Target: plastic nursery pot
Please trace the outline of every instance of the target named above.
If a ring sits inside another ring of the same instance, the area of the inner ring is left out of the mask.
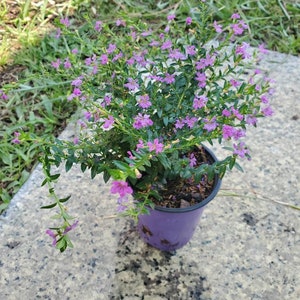
[[[199,203],[195,205],[183,208],[168,208],[157,206],[153,209],[149,209],[149,214],[140,215],[137,226],[138,232],[142,239],[148,244],[160,250],[167,251],[173,251],[182,247],[190,241],[199,222],[205,206],[217,195],[221,185],[221,179],[216,175],[215,177],[213,190],[209,196]],[[213,161],[217,161],[217,159],[213,153],[204,146],[206,153],[211,157]]]

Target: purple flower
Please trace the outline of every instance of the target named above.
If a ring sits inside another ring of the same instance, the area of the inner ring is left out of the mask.
[[[46,230],[46,234],[47,234],[53,239],[52,246],[56,246],[56,241],[57,243],[56,239],[56,235],[57,236],[52,230],[48,229]]]
[[[59,67],[61,63],[60,59],[56,59],[58,60],[51,62],[52,67],[56,69],[56,71]]]
[[[258,47],[259,51],[261,54],[265,54],[269,52],[268,51],[265,47],[265,44],[260,44]]]
[[[194,56],[196,54],[196,50],[194,45],[190,45],[186,47],[186,54],[192,56]]]
[[[140,151],[138,150],[141,149],[145,147],[144,144],[144,143],[142,139],[139,139],[139,141],[137,145],[136,146],[136,151]]]
[[[60,38],[61,33],[61,29],[59,28],[57,28],[55,36],[56,39]]]
[[[219,25],[216,20],[215,22],[214,20],[213,24],[214,28],[217,33],[221,33],[223,30],[222,29],[222,25]]]
[[[76,48],[72,49],[71,53],[72,52],[74,54],[78,54],[78,50],[79,49]]]
[[[104,120],[104,124],[102,126],[103,129],[106,130],[110,130],[113,126],[114,122],[114,118],[113,116],[109,116],[108,118]]]
[[[233,107],[231,107],[231,111],[237,119],[241,121],[242,119],[243,121],[243,115],[241,114],[240,113],[238,110]]]
[[[3,90],[0,90],[0,98],[2,98],[4,100],[8,100],[8,96],[5,94]]]
[[[266,116],[272,116],[274,113],[273,109],[269,106],[268,106],[262,109],[262,111],[263,115]]]
[[[126,22],[123,20],[119,19],[115,22],[116,26],[120,27],[118,26],[121,26],[125,27],[126,26]]]
[[[173,49],[175,50],[170,50],[169,54],[169,58],[172,59],[185,60],[186,58],[186,57],[182,52],[181,53],[179,49]]]
[[[228,82],[230,82],[231,86],[236,87],[240,86],[242,84],[240,82],[234,79],[232,79]]]
[[[163,81],[168,84],[174,83],[175,81],[175,76],[174,72],[173,74],[166,73],[165,76],[165,77]]]
[[[242,158],[244,158],[248,153],[249,155],[249,151],[245,145],[245,143],[243,142],[238,143],[240,144],[233,144],[234,150],[234,152],[233,153],[241,157]]]
[[[163,50],[164,50],[172,48],[172,41],[170,40],[165,41],[162,45],[161,48]]]
[[[262,95],[261,98],[260,97],[262,103],[267,104],[269,103],[269,100],[267,96],[266,95]]]
[[[138,105],[143,108],[145,109],[150,107],[152,104],[149,100],[149,95],[147,94],[143,95],[141,95],[138,101]]]
[[[257,118],[253,115],[247,115],[246,118],[246,123],[250,125],[256,125],[257,121]]]
[[[212,131],[217,128],[218,125],[216,121],[216,117],[211,118],[213,119],[209,119],[205,118],[204,120],[205,124],[203,128],[207,130],[208,132]]]
[[[192,22],[192,18],[191,17],[187,17],[186,20],[186,24],[187,26],[191,25]]]
[[[152,142],[148,142],[147,144],[149,148],[149,151],[155,151],[156,153],[157,154],[163,151],[163,147],[165,146],[161,143],[160,144],[158,138],[157,138]]]
[[[118,205],[117,210],[118,213],[121,213],[128,209],[127,205],[129,200],[128,199],[127,195],[123,197],[119,197],[117,201]]]
[[[60,23],[66,26],[67,27],[71,26],[70,25],[70,23],[67,17],[63,18],[61,18],[60,21]]]
[[[236,47],[236,51],[235,51],[237,55],[241,55],[243,59],[246,59],[251,57],[251,54],[247,52],[250,47],[250,45],[248,43],[244,42],[243,41],[242,45],[240,45]]]
[[[229,138],[233,137],[235,130],[235,128],[229,125],[225,125],[227,124],[223,125],[222,130],[222,134],[224,139],[231,139]]]
[[[113,53],[116,49],[116,45],[114,44],[109,44],[108,48],[107,49],[107,53],[109,54]]]
[[[106,54],[102,54],[100,57],[100,62],[103,66],[104,65],[108,63],[108,56]]]
[[[193,128],[194,124],[198,121],[198,118],[194,117],[191,117],[187,116],[184,120],[185,123],[189,128]]]
[[[158,47],[160,43],[158,41],[154,40],[152,40],[149,44],[149,46],[154,47]]]
[[[236,19],[240,19],[240,15],[238,13],[234,13],[231,15],[231,19],[234,19],[232,20]]]
[[[149,115],[142,115],[140,112],[134,119],[133,127],[136,129],[139,129],[153,125],[153,121],[151,120]]]
[[[185,125],[185,121],[180,119],[177,119],[175,124],[175,128],[180,129],[182,129]]]
[[[170,21],[174,20],[176,16],[175,14],[172,14],[167,16],[167,20]]]
[[[71,225],[67,227],[66,228],[63,233],[63,235],[67,234],[68,232],[72,230],[77,226],[79,221],[78,220],[76,221]]]
[[[229,110],[225,109],[222,111],[222,115],[226,117],[230,117],[231,113]]]
[[[193,153],[192,153],[189,158],[189,163],[190,167],[193,167],[197,165],[197,159],[195,157]]]
[[[198,81],[198,87],[204,88],[206,85],[206,77],[205,73],[197,72],[196,75],[196,81]]]
[[[82,78],[84,77],[80,76],[79,77],[72,81],[71,85],[76,87],[80,87],[82,83]]]
[[[139,88],[139,83],[138,85],[137,80],[135,80],[132,78],[128,78],[128,83],[124,84],[124,87],[128,88],[128,89],[133,91],[134,90]]]
[[[100,21],[96,21],[94,28],[96,31],[100,32],[102,29],[102,22]]]
[[[132,188],[129,186],[127,182],[123,181],[113,181],[112,184],[111,190],[110,190],[112,194],[119,194],[121,198],[126,196],[128,194],[132,194],[133,192]]]
[[[12,143],[16,144],[20,144],[21,142],[19,139],[20,133],[18,132],[14,132],[14,137],[15,137],[12,141]]]
[[[193,107],[194,109],[198,109],[203,108],[206,104],[208,100],[208,98],[206,96],[202,95],[200,97],[196,96],[193,101]]]
[[[70,61],[69,58],[66,58],[64,64],[64,68],[67,69],[71,68],[72,66]]]

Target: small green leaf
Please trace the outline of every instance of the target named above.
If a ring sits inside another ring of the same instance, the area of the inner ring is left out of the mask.
[[[63,203],[67,201],[71,198],[71,195],[65,198],[59,199],[59,202],[62,203]]]
[[[43,206],[42,205],[41,209],[49,209],[53,208],[58,204],[56,202],[49,205]]]

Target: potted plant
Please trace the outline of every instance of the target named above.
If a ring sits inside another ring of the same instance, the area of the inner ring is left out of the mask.
[[[198,10],[193,10],[185,20],[177,20],[174,14],[168,15],[164,26],[146,23],[140,20],[118,20],[109,23],[88,21],[80,30],[71,25],[68,19],[60,19],[60,28],[55,38],[65,43],[72,37],[68,56],[58,57],[52,64],[52,68],[71,79],[66,96],[68,100],[76,103],[79,108],[76,114],[78,131],[74,141],[55,139],[43,142],[43,154],[41,158],[45,175],[44,184],[48,184],[50,193],[55,202],[42,208],[59,208],[59,214],[55,217],[62,220],[62,224],[49,229],[47,233],[53,238],[53,244],[61,251],[72,245],[67,233],[77,225],[66,211],[65,204],[70,197],[58,198],[52,185],[59,179],[60,174],[52,173],[52,167],[64,163],[67,171],[75,164],[79,164],[83,172],[90,170],[92,178],[99,174],[103,174],[105,182],[111,181],[111,192],[118,195],[118,211],[137,220],[139,233],[145,241],[163,250],[173,250],[184,245],[190,239],[205,205],[217,194],[221,181],[227,170],[238,166],[237,158],[250,158],[250,153],[244,141],[247,126],[257,126],[257,119],[273,114],[269,104],[270,80],[255,66],[264,50],[262,46],[256,51],[252,51],[241,35],[248,28],[238,14],[232,14],[232,24],[224,28],[215,21],[210,23],[205,3],[201,2]],[[229,154],[221,160],[217,160],[213,153],[205,146],[216,141],[223,145]],[[31,138],[24,132],[17,132],[14,139],[15,144]],[[161,233],[165,228],[168,233]]]

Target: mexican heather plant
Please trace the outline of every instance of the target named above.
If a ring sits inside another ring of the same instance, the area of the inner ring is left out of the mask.
[[[245,140],[247,126],[256,126],[259,118],[272,115],[269,99],[272,92],[269,79],[255,66],[265,51],[263,45],[253,52],[241,36],[248,27],[238,14],[232,14],[232,24],[223,28],[216,21],[209,25],[205,3],[201,3],[199,10],[195,10],[183,21],[177,20],[175,14],[167,15],[165,26],[150,25],[138,20],[117,20],[113,23],[106,24],[100,21],[90,22],[78,31],[67,18],[61,19],[55,38],[60,39],[65,43],[71,35],[73,43],[68,56],[59,57],[51,63],[58,73],[67,73],[72,80],[66,97],[70,101],[76,102],[80,108],[78,112],[78,132],[73,142],[57,139],[53,141],[43,141],[44,147],[42,160],[45,176],[44,184],[49,184],[49,190],[55,201],[44,208],[58,207],[60,212],[58,217],[62,219],[62,225],[46,231],[53,239],[53,244],[61,251],[72,245],[67,233],[77,225],[66,212],[65,203],[70,197],[60,199],[55,193],[53,184],[61,174],[52,174],[50,166],[58,166],[64,161],[67,172],[75,164],[79,164],[83,172],[90,169],[92,178],[102,172],[105,181],[112,179],[111,193],[118,195],[118,210],[135,218],[141,213],[146,213],[146,206],[153,206],[153,199],[159,201],[160,195],[150,187],[155,182],[163,185],[174,178],[193,179],[195,183],[200,182],[204,174],[210,178],[217,174],[222,178],[227,170],[237,165],[237,158],[251,158]],[[226,146],[228,153],[227,157],[211,165],[204,163],[200,165],[195,164],[193,155],[187,155],[196,146],[206,142],[212,144],[216,141]],[[13,142],[17,144],[30,137],[23,132],[15,134]],[[139,202],[133,202],[130,196],[134,191]]]

